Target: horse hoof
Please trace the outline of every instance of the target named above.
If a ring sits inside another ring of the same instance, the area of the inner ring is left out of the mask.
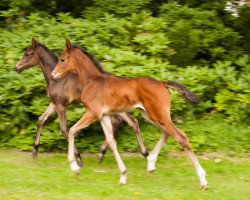
[[[74,173],[79,174],[80,173],[80,169],[81,169],[75,161],[71,163],[70,166],[71,169]]]
[[[75,176],[76,175],[80,175],[80,171],[81,173],[80,169],[76,171],[74,171]]]
[[[77,163],[80,168],[82,168],[83,164],[83,162],[82,161],[78,161]]]
[[[202,191],[204,191],[209,187],[207,183],[203,185],[201,185]]]
[[[98,163],[102,163],[103,162],[103,158],[98,158]]]
[[[126,185],[127,184],[126,177],[122,177],[121,179],[120,177],[119,184],[122,185]]]
[[[156,170],[154,169],[152,169],[147,171],[149,172],[147,173],[151,174]]]
[[[120,185],[125,185],[127,182],[127,172],[125,169],[121,174],[119,182]]]
[[[37,151],[32,151],[32,157],[35,158],[36,158],[38,154]]]
[[[103,159],[104,159],[104,155],[103,154],[99,154],[98,159],[98,163],[102,163]]]
[[[128,183],[126,181],[124,182],[119,181],[119,184],[122,185],[126,185]]]
[[[153,173],[156,169],[155,165],[154,164],[152,165],[149,164],[147,168],[148,172],[149,173]]]
[[[147,170],[149,173],[153,173],[154,172],[156,168],[155,165],[156,159],[152,158],[148,156],[147,159]]]

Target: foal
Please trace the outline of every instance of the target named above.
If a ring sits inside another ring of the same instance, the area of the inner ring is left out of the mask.
[[[82,87],[79,83],[78,76],[77,74],[69,74],[63,78],[58,82],[53,81],[51,77],[51,73],[55,66],[58,60],[56,56],[46,47],[38,42],[34,39],[32,39],[32,44],[26,51],[23,56],[20,60],[16,65],[16,71],[20,72],[31,67],[38,65],[41,69],[47,83],[47,87],[46,87],[48,95],[52,102],[49,105],[45,112],[39,117],[37,125],[37,133],[36,138],[34,143],[33,156],[37,155],[42,127],[49,116],[56,111],[59,119],[61,131],[67,140],[66,108],[69,104],[75,102],[79,102],[82,92]],[[147,157],[148,153],[145,147],[141,138],[139,127],[137,120],[125,113],[121,113],[112,117],[112,125],[113,131],[116,131],[122,122],[126,121],[136,134],[139,145],[141,149],[141,152],[144,157]],[[106,142],[100,147],[99,160],[101,162],[108,146]],[[79,164],[81,165],[80,153],[75,148],[75,154]]]
[[[90,54],[76,45],[72,46],[69,40],[66,40],[66,48],[61,54],[59,61],[52,73],[52,79],[59,80],[67,74],[79,74],[79,83],[82,89],[82,93],[81,100],[86,108],[86,112],[83,116],[74,126],[70,128],[68,136],[69,140],[68,157],[68,161],[70,162],[71,170],[75,172],[80,170],[74,159],[74,139],[78,131],[88,126],[94,121],[99,120],[103,126],[106,139],[116,159],[121,173],[119,183],[126,184],[126,169],[121,159],[117,150],[116,142],[111,132],[112,129],[110,117],[115,113],[124,112],[135,108],[139,108],[144,116],[145,116],[163,131],[163,135],[157,144],[147,158],[148,164],[148,171],[153,171],[155,168],[155,163],[161,148],[169,135],[171,136],[183,147],[191,161],[199,177],[202,188],[206,188],[207,184],[204,170],[199,163],[191,147],[187,137],[184,132],[175,127],[170,117],[170,96],[166,87],[177,89],[186,99],[194,103],[198,100],[195,95],[188,90],[183,86],[179,84],[171,82],[161,82],[151,78],[124,78],[115,76],[106,72],[95,62],[91,58]]]

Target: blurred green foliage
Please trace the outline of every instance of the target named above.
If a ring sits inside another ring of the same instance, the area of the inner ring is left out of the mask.
[[[46,108],[49,103],[45,89],[45,82],[40,70],[33,68],[18,74],[14,71],[14,66],[23,53],[25,48],[31,44],[31,38],[34,37],[58,55],[65,46],[65,37],[81,46],[86,47],[99,60],[106,70],[117,75],[132,77],[146,76],[162,80],[172,80],[183,84],[198,95],[201,100],[200,105],[190,106],[176,92],[171,90],[172,104],[172,117],[175,122],[179,122],[183,130],[186,124],[190,129],[185,129],[196,151],[203,150],[219,150],[224,139],[218,135],[230,135],[231,142],[239,138],[238,129],[246,134],[236,149],[244,151],[250,150],[246,147],[249,142],[249,132],[250,98],[249,81],[250,74],[249,41],[249,7],[245,6],[240,11],[240,17],[234,18],[224,10],[226,1],[221,0],[216,3],[205,1],[161,1],[146,0],[134,1],[129,0],[81,1],[40,1],[36,0],[22,1],[13,0],[0,2],[0,45],[1,49],[0,70],[0,132],[1,146],[13,147],[27,150],[31,150],[36,128],[36,121]],[[59,130],[58,120],[54,114],[43,131],[41,141],[41,150],[66,150],[66,143]],[[103,140],[102,132],[99,124],[95,123],[81,133],[76,143],[81,150],[96,151]],[[127,127],[123,127],[117,137],[121,150],[130,151],[138,151],[138,146],[132,132]],[[138,116],[146,145],[152,148],[160,136],[157,130]],[[68,114],[68,126],[73,125],[80,118],[84,111],[82,105],[70,106]],[[226,132],[230,129],[218,129],[217,123],[227,126],[229,124],[235,127],[233,135]],[[207,124],[202,122],[208,116],[219,115]],[[205,130],[195,124],[189,125],[190,121],[203,124]],[[170,142],[174,148],[178,148],[174,141]],[[206,131],[214,134],[206,135]],[[217,138],[223,140],[218,143]],[[134,112],[135,117],[139,114]]]

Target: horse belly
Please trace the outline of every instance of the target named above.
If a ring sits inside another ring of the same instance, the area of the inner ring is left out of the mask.
[[[103,113],[109,115],[115,114],[123,112],[128,112],[134,109],[140,108],[141,109],[145,110],[145,109],[142,104],[143,103],[137,103],[133,104],[124,104],[126,105],[122,104],[115,105],[113,104],[107,105],[103,107]]]

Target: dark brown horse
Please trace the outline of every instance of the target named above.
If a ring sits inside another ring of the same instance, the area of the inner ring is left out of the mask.
[[[202,188],[206,188],[207,184],[204,170],[201,166],[192,149],[186,134],[177,128],[173,123],[170,117],[170,95],[166,87],[174,88],[181,93],[186,99],[195,103],[197,100],[196,96],[180,84],[169,82],[164,83],[151,78],[124,78],[115,76],[104,71],[91,57],[88,52],[76,45],[72,46],[69,40],[66,40],[66,48],[61,54],[59,61],[52,73],[52,78],[58,80],[69,74],[78,74],[82,92],[81,100],[86,108],[86,112],[83,116],[74,126],[70,128],[68,136],[69,137],[68,160],[70,162],[71,170],[75,172],[80,170],[74,158],[74,139],[78,131],[88,126],[94,121],[99,120],[103,124],[106,140],[113,152],[118,164],[121,173],[119,183],[126,184],[126,169],[121,159],[117,150],[116,142],[111,132],[112,128],[110,117],[115,113],[125,112],[132,109],[137,108],[141,110],[142,114],[163,131],[163,135],[157,144],[147,158],[148,164],[148,171],[153,171],[155,168],[155,163],[161,148],[169,135],[171,136],[183,147],[191,161],[199,177]]]
[[[37,133],[36,138],[34,143],[33,156],[37,155],[42,127],[49,116],[56,111],[58,115],[60,124],[61,131],[67,140],[66,110],[68,105],[75,102],[79,102],[82,92],[82,87],[79,83],[78,74],[70,74],[66,76],[57,82],[52,80],[51,73],[55,66],[58,60],[56,56],[46,47],[38,42],[34,39],[32,39],[32,44],[25,52],[23,56],[20,61],[16,65],[16,71],[20,72],[31,67],[35,66],[39,66],[41,69],[46,81],[47,85],[46,89],[49,97],[52,101],[44,113],[39,117],[37,125]],[[132,118],[126,113],[121,113],[112,117],[112,127],[115,132],[123,121],[127,122],[136,134],[141,151],[144,157],[147,157],[148,153],[145,147],[141,138],[139,127],[136,119]],[[104,142],[100,149],[99,158],[101,162],[108,146],[106,141]],[[75,148],[75,155],[79,164],[81,165],[81,160],[79,152]]]

